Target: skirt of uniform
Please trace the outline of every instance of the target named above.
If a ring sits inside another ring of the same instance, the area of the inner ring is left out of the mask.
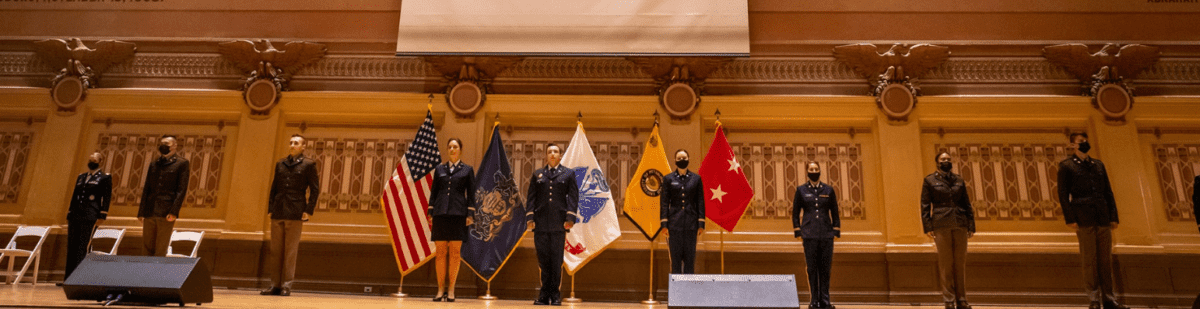
[[[464,240],[467,231],[466,222],[466,216],[439,215],[433,217],[431,237],[431,241],[460,241]]]

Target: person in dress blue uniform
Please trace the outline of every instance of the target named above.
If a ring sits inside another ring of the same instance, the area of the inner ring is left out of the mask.
[[[527,227],[535,233],[535,245],[541,276],[541,287],[534,305],[561,305],[560,288],[564,249],[566,244],[565,235],[577,221],[578,195],[578,186],[574,170],[560,165],[562,151],[557,144],[550,143],[545,147],[547,166],[535,171],[530,179],[527,197]]]
[[[101,225],[106,219],[110,204],[112,187],[112,178],[108,173],[104,173],[100,168],[105,158],[101,153],[97,152],[91,155],[87,164],[89,171],[83,173],[78,176],[73,192],[67,216],[68,222],[68,245],[65,278],[69,277],[86,256],[89,250],[88,246],[96,226]]]
[[[460,159],[462,141],[452,137],[447,144],[448,161],[435,167],[428,213],[432,227],[431,237],[436,246],[435,257],[438,291],[432,301],[455,301],[455,283],[461,263],[461,246],[475,210],[475,178],[472,166],[462,163]]]
[[[938,170],[923,179],[921,199],[921,215],[924,232],[930,237],[934,238],[937,253],[940,279],[945,309],[971,309],[965,294],[965,259],[967,251],[967,239],[972,237],[975,232],[975,216],[963,177],[952,172],[953,165],[949,153],[941,152],[935,158]]]
[[[832,309],[837,308],[830,303],[829,288],[834,239],[840,237],[840,219],[837,195],[834,189],[827,184],[820,182],[821,169],[817,162],[810,162],[805,165],[808,179],[804,184],[797,187],[793,199],[792,218],[795,238],[802,239],[803,244],[810,295],[809,308]]]
[[[675,154],[676,172],[665,175],[662,181],[662,190],[660,196],[660,214],[661,226],[666,229],[666,233],[671,261],[671,274],[693,274],[696,254],[696,245],[698,236],[704,234],[705,220],[705,205],[703,184],[700,176],[687,169],[689,162],[689,155],[686,150],[678,149]]]

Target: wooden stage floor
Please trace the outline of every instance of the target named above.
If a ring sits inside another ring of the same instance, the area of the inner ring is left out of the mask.
[[[455,303],[433,302],[425,297],[405,299],[382,296],[374,296],[293,292],[292,296],[287,297],[258,295],[258,291],[244,290],[232,290],[220,288],[214,290],[214,302],[196,306],[189,303],[188,307],[205,309],[238,308],[351,308],[355,309],[388,308],[422,309],[429,308],[547,308],[531,305],[533,300],[507,300],[485,301],[474,299],[458,299]],[[27,308],[102,308],[99,303],[92,301],[77,301],[67,300],[61,288],[52,284],[45,283],[36,285],[23,284],[0,286],[0,307]],[[667,305],[645,305],[634,303],[618,303],[585,302],[578,304],[564,304],[563,308],[620,308],[643,309],[666,309]],[[940,309],[940,306],[884,305],[860,304],[836,304],[839,309]],[[1043,308],[1078,308],[1086,306],[1064,307],[1016,307],[986,306],[974,305],[980,309],[993,309],[1016,308],[1024,309]],[[145,308],[150,307],[143,305],[115,305],[108,308]],[[161,306],[177,308],[178,303]]]

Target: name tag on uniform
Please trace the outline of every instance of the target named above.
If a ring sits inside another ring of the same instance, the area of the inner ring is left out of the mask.
[[[820,195],[820,197],[826,197],[826,198],[830,196],[828,195]]]
[[[812,197],[812,194],[806,194],[803,196],[808,197]]]

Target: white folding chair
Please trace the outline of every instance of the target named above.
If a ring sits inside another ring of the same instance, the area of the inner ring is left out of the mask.
[[[116,255],[120,244],[127,229],[97,229],[93,235],[88,249],[91,253],[105,255]],[[114,241],[110,250],[106,252],[104,251],[98,251],[94,249],[94,245],[98,239],[113,239]]]
[[[202,239],[205,232],[203,231],[196,232],[186,231],[173,231],[170,240],[170,244],[168,245],[166,257],[196,257]],[[189,255],[180,254],[175,254],[173,249],[174,243],[180,241],[184,241],[195,242]]]
[[[33,270],[32,283],[36,285],[38,273],[40,267],[41,247],[44,242],[49,231],[53,227],[45,226],[19,226],[12,238],[8,243],[4,249],[0,249],[0,263],[6,257],[8,257],[8,268],[5,274],[6,278],[6,284],[10,283],[12,284],[19,283],[28,270],[30,265],[33,264]],[[38,237],[38,240],[31,250],[26,250],[17,248],[17,239],[21,237]],[[16,257],[25,257],[27,258],[19,273],[13,271]],[[16,278],[10,281],[14,275]]]

